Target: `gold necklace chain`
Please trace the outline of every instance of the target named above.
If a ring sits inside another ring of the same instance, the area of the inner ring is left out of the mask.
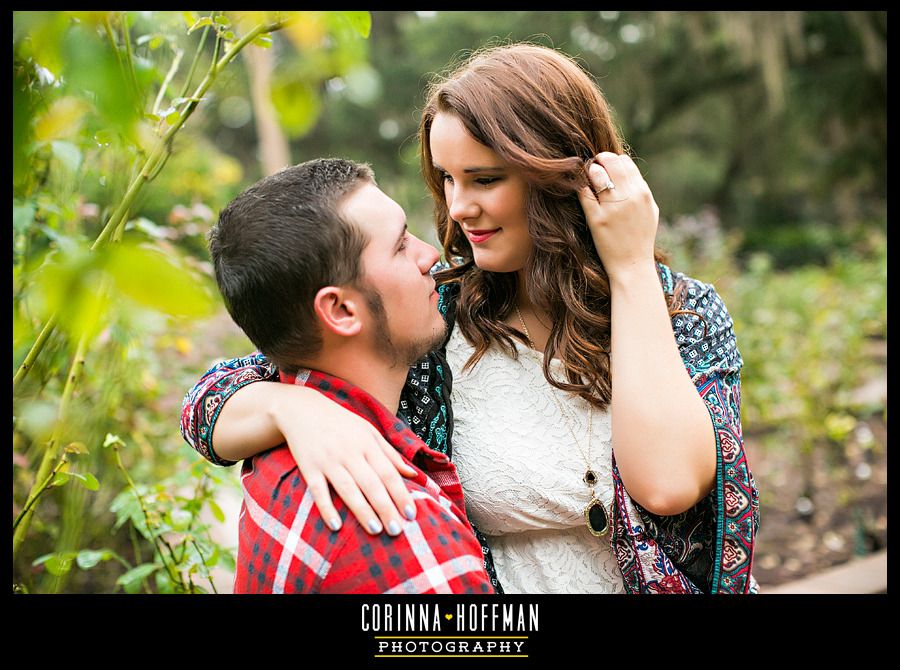
[[[589,403],[588,435],[586,455],[572,429],[570,421],[574,423],[574,417],[564,410],[562,405],[551,389],[549,395],[557,406],[576,447],[581,453],[587,467],[583,480],[588,487],[591,494],[591,500],[584,509],[584,514],[589,531],[598,538],[609,532],[610,518],[605,506],[595,493],[595,488],[598,478],[591,466],[590,457],[591,450],[593,405]],[[531,337],[517,304],[515,310],[531,348],[536,351],[537,349]]]

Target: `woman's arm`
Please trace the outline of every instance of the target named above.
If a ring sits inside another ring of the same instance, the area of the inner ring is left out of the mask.
[[[415,504],[399,473],[413,476],[416,472],[405,464],[399,454],[368,421],[341,407],[313,389],[278,383],[256,383],[277,378],[277,373],[261,354],[243,359],[233,359],[212,368],[185,397],[182,415],[182,433],[188,443],[214,463],[229,465],[286,442],[308,484],[317,508],[335,530],[341,526],[329,492],[329,483],[361,523],[375,534],[387,527],[389,534],[398,534],[401,527],[399,508],[407,518],[414,518]]]
[[[579,194],[598,253],[609,277],[611,292],[611,363],[612,391],[611,408],[613,448],[623,483],[630,496],[647,510],[659,515],[675,515],[690,508],[713,488],[716,470],[716,442],[711,417],[682,361],[673,331],[653,254],[659,212],[650,190],[633,161],[628,156],[602,153],[588,171],[599,197],[586,188]],[[609,179],[616,188],[602,190]]]

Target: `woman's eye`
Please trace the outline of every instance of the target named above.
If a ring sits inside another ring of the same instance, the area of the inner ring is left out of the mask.
[[[398,252],[404,251],[407,247],[408,238],[404,237],[401,242],[398,248]]]
[[[498,177],[483,177],[485,178],[480,178],[476,180],[477,183],[485,186],[496,182],[501,179]]]
[[[441,173],[440,175],[440,179],[444,182],[448,182],[452,183],[453,179],[452,178],[449,174],[445,173]]]

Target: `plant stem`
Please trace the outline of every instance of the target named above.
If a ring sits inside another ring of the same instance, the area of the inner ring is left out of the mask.
[[[40,486],[30,494],[25,504],[19,514],[15,519],[13,529],[17,529],[21,521],[26,514],[34,505],[40,496],[50,485],[56,476],[67,461],[65,452],[53,469]]]
[[[83,370],[87,348],[90,337],[87,329],[80,337],[61,398],[56,424],[52,433],[37,473],[34,484],[26,502],[27,511],[22,515],[14,532],[13,543],[13,555],[14,559],[26,535],[32,519],[37,498],[45,488],[47,478],[59,456],[61,438],[69,408],[76,384]],[[105,292],[105,284],[100,288]]]
[[[197,66],[199,62],[199,58],[202,52],[210,28],[207,24],[204,29],[190,68],[182,89],[178,97],[182,98],[186,95]]]
[[[139,503],[147,528],[148,532],[151,536],[151,540],[167,572],[172,583],[177,585],[184,590],[186,588],[181,577],[174,568],[175,559],[171,546],[159,535],[154,530],[143,498],[138,491],[136,485],[130,476],[121,459],[120,449],[118,444],[113,444],[117,465],[122,472],[129,486]],[[173,561],[171,566],[165,559],[160,544],[164,545],[168,550],[169,557]]]
[[[191,540],[191,542],[201,559],[201,563],[203,568],[204,575],[209,582],[214,593],[218,593],[216,589],[215,585],[212,579],[211,574],[208,567],[205,563],[205,560],[201,551],[195,540]]]
[[[122,24],[123,38],[126,50],[128,72],[133,90],[134,94],[134,102],[137,108],[136,110],[139,116],[143,113],[143,101],[140,94],[140,89],[134,67],[134,60],[131,46],[130,35],[127,12],[121,12],[120,19]]]
[[[152,113],[157,114],[165,94],[181,62],[183,55],[183,50],[177,48],[175,58],[164,79],[161,85],[153,106]]]
[[[17,386],[24,378],[30,370],[43,349],[46,342],[54,330],[58,320],[58,313],[54,313],[47,322],[42,329],[31,349],[23,362],[19,367],[14,376],[13,389],[14,393]]]

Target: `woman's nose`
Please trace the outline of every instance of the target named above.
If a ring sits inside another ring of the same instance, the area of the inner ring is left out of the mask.
[[[448,213],[453,220],[461,223],[465,220],[477,217],[478,213],[478,207],[476,202],[462,189],[455,188],[448,199]]]

